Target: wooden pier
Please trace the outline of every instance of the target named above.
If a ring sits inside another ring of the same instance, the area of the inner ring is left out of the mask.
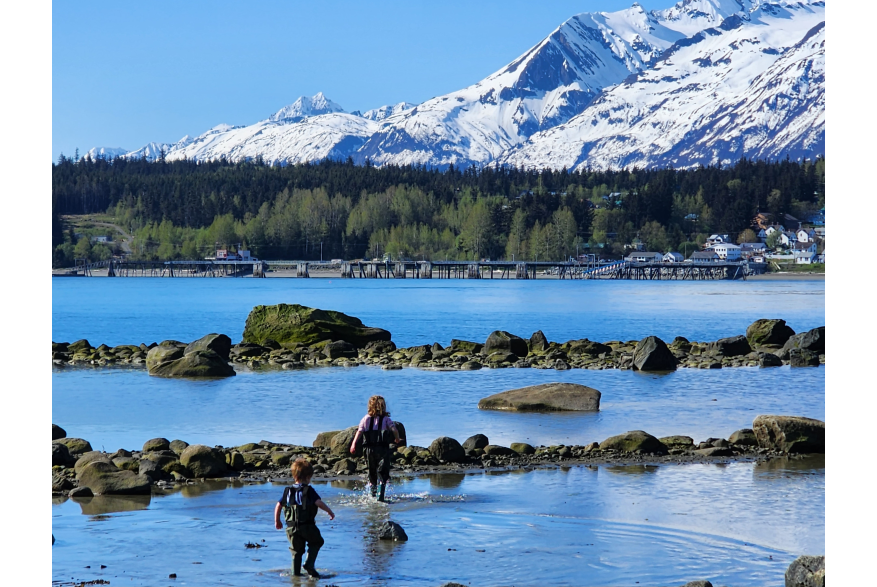
[[[262,261],[231,261],[199,260],[165,261],[140,261],[113,259],[99,262],[78,264],[72,269],[72,275],[93,276],[93,271],[107,268],[107,277],[242,277],[246,276],[259,277],[264,277],[268,265]]]

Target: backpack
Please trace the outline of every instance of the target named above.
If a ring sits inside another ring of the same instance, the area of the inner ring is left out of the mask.
[[[377,424],[374,423],[374,417],[370,416],[368,422],[366,430],[363,435],[363,447],[372,448],[389,448],[390,443],[396,439],[390,429],[382,430],[383,422],[386,415],[381,415],[378,420]]]
[[[310,489],[308,485],[302,485],[296,484],[286,488],[282,499],[283,503],[282,509],[287,527],[292,527],[303,524],[313,524],[318,511],[316,504],[309,501]]]

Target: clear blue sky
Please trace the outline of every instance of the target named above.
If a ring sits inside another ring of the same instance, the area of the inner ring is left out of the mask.
[[[52,108],[53,156],[83,153],[93,146],[138,148],[150,141],[173,142],[186,134],[197,135],[220,123],[252,124],[301,96],[323,92],[349,112],[405,101],[418,102],[470,85],[507,64],[542,39],[571,15],[587,11],[612,11],[629,7],[633,0],[554,0],[550,2],[515,0],[454,0],[435,3],[388,0],[367,3],[350,1],[320,2],[239,1],[125,2],[99,0],[87,2],[52,2]],[[639,0],[645,9],[670,7],[674,1]]]

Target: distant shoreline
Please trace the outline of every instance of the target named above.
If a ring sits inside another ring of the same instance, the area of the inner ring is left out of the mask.
[[[749,276],[745,279],[750,280],[781,281],[783,280],[796,281],[825,281],[825,273],[808,273],[786,272],[781,272],[777,273],[768,273]]]

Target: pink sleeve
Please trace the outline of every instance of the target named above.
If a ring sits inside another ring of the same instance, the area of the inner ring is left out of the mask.
[[[365,415],[360,422],[358,430],[363,431],[363,432],[366,431],[369,419],[369,415]]]

